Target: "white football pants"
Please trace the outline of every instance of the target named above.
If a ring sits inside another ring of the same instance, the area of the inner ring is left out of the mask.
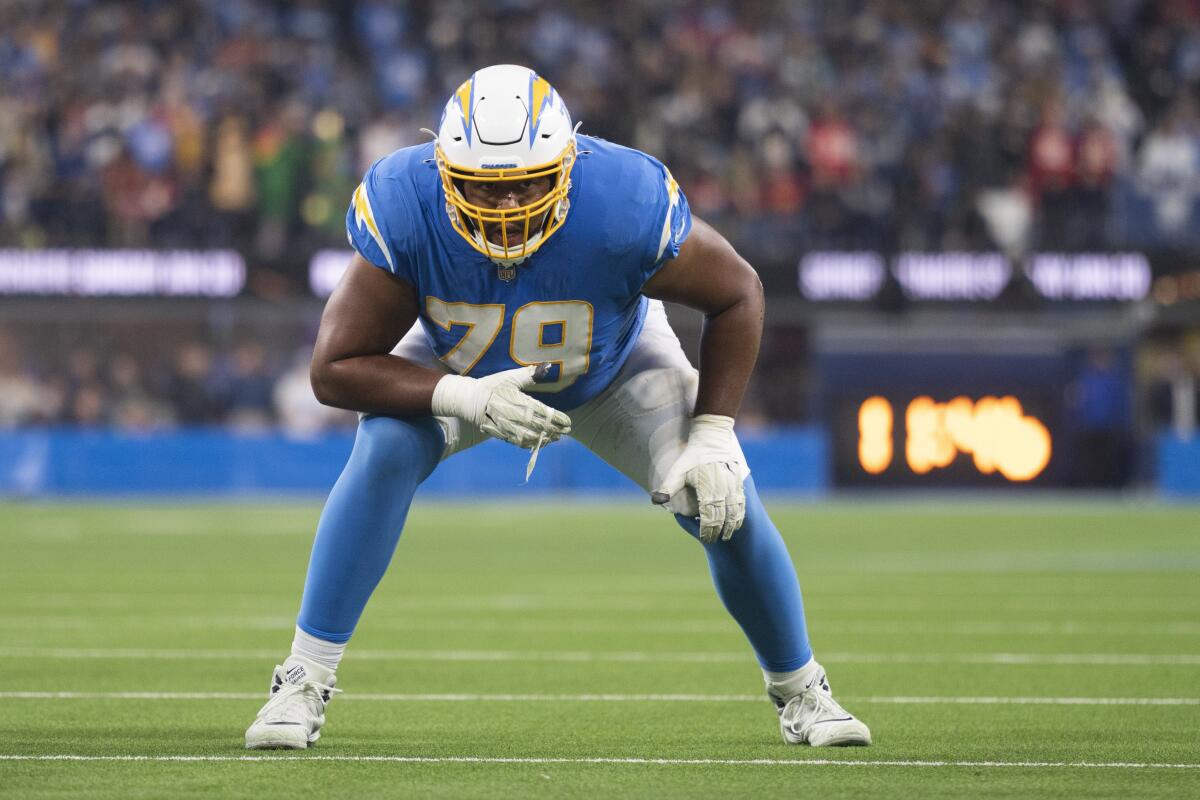
[[[649,493],[660,485],[669,469],[685,447],[698,388],[698,373],[688,360],[667,319],[662,301],[651,300],[645,323],[630,356],[610,386],[593,399],[567,412],[572,420],[572,437]],[[490,437],[467,421],[451,417],[436,417],[447,440],[443,460]],[[393,353],[430,367],[447,369],[433,352],[418,322],[400,341]],[[693,492],[679,492],[667,507],[673,512],[694,518],[698,513]]]

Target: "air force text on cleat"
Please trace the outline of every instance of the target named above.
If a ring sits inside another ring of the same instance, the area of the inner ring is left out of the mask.
[[[320,738],[320,730],[325,720],[324,711],[333,694],[340,692],[334,686],[336,679],[332,673],[306,660],[293,656],[274,670],[270,697],[245,733],[246,749],[305,749]]]

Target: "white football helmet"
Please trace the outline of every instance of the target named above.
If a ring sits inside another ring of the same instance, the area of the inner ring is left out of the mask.
[[[497,65],[478,70],[453,93],[446,104],[436,134],[436,162],[446,198],[446,211],[455,230],[476,250],[502,266],[511,266],[526,260],[564,223],[569,205],[570,174],[575,160],[575,133],[566,105],[547,81],[525,66]],[[527,204],[501,210],[468,203],[461,189],[465,182],[494,183],[517,182],[550,176],[552,183],[549,193]],[[510,240],[509,228],[523,225],[524,234],[519,242]],[[484,226],[500,230],[500,244],[489,240]]]

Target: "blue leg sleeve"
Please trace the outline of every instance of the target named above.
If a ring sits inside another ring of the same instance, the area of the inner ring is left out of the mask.
[[[748,478],[745,484],[746,502],[745,522],[729,541],[720,541],[704,546],[717,593],[727,609],[742,628],[764,669],[776,672],[792,671],[804,665],[812,657],[799,583],[790,556],[778,531],[767,515],[752,480]],[[696,520],[676,515],[678,523],[692,535],[698,537],[699,526]]]
[[[348,642],[370,596],[386,570],[398,542],[416,488],[438,465],[445,443],[440,428],[432,417],[402,419],[382,416],[369,416],[360,423],[352,454],[328,498],[318,526],[309,565],[297,626],[317,638],[337,643]]]

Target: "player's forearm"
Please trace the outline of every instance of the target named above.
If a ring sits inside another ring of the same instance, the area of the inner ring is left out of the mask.
[[[756,280],[738,302],[717,313],[706,316],[700,343],[700,377],[698,394],[694,414],[716,414],[731,417],[736,417],[757,358],[763,327],[764,304],[761,286]]]
[[[315,396],[322,404],[354,411],[400,416],[425,415],[431,413],[431,402],[435,385],[447,373],[425,367],[398,356],[381,354],[356,356],[329,360],[314,360],[310,375]]]

